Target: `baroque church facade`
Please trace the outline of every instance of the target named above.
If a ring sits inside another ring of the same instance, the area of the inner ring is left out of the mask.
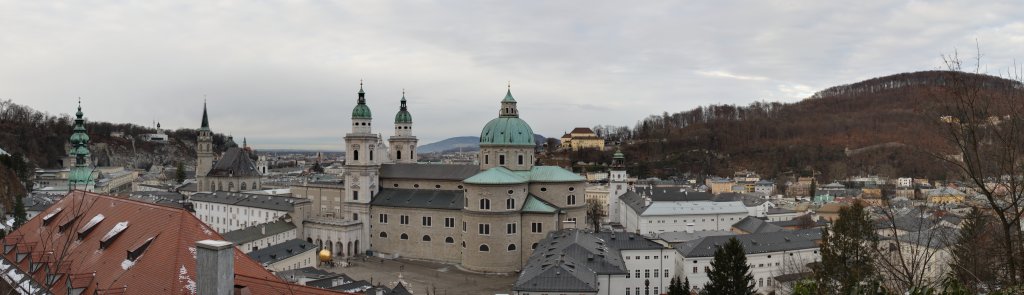
[[[418,164],[415,151],[418,142],[413,131],[413,120],[403,93],[394,122],[394,135],[389,137],[387,146],[373,130],[373,118],[361,86],[351,118],[351,131],[344,136],[346,151],[342,184],[305,183],[291,186],[292,196],[312,199],[314,206],[304,222],[304,237],[340,255],[361,254],[364,250],[380,256],[418,259],[457,264],[470,271],[502,273],[520,271],[538,243],[550,231],[585,224],[585,178],[559,167],[536,165],[534,133],[528,124],[520,118],[516,101],[509,90],[501,101],[498,115],[481,129],[479,165]]]

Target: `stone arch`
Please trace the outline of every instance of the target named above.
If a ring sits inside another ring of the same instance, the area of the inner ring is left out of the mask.
[[[306,239],[308,243],[312,244],[313,242],[312,238],[310,237],[309,237]]]
[[[401,159],[402,157],[402,152],[403,151],[400,150],[396,151],[396,157],[397,159]]]
[[[354,254],[355,255],[359,255],[359,240],[355,240],[354,245],[354,250],[353,248]]]
[[[346,251],[346,252],[350,257],[351,255],[352,247],[352,243],[350,240],[347,244]]]
[[[333,253],[334,246],[332,242],[333,241],[327,240],[325,244],[326,244],[326,248],[329,252]]]
[[[228,184],[228,191],[233,191],[234,189],[234,185],[232,181],[229,181]]]
[[[338,241],[340,242],[336,242],[335,250],[336,250],[335,252],[337,256],[343,256],[344,252],[344,247],[342,243],[342,242]]]
[[[247,184],[245,182],[241,182],[240,186],[240,190],[242,191],[246,191],[247,189]]]

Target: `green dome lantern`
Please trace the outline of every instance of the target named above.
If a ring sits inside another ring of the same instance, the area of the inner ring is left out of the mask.
[[[519,118],[515,100],[512,96],[509,89],[504,99],[501,102],[502,106],[498,118],[493,119],[485,125],[480,134],[480,145],[502,145],[529,146],[531,147],[536,145],[532,128],[523,120]]]
[[[406,101],[404,90],[403,91],[403,95],[401,99],[400,111],[396,114],[394,124],[406,123],[412,123],[412,119],[411,114],[407,109],[407,99]]]
[[[371,119],[372,115],[370,110],[368,106],[366,105],[365,94],[362,81],[360,83],[360,89],[358,93],[358,98],[357,105],[353,108],[352,115],[352,119]]]

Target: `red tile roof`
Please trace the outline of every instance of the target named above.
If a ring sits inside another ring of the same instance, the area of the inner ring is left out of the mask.
[[[570,132],[570,134],[575,134],[580,133],[585,134],[589,133],[590,134],[594,134],[594,133],[590,128],[582,127],[577,127]]]
[[[51,285],[53,294],[66,294],[69,278],[72,286],[86,288],[82,294],[104,293],[109,294],[196,294],[195,243],[201,240],[225,240],[217,233],[186,210],[75,190],[3,239],[5,246],[15,246],[9,251],[4,247],[3,258],[14,263],[23,272],[29,272],[33,260],[46,266],[31,275],[37,284],[44,285],[48,271],[65,273]],[[298,291],[303,294],[347,294],[329,290],[287,284],[236,248],[235,253],[235,286],[243,286],[255,294],[290,294]],[[127,222],[127,228],[112,238],[103,250],[99,241],[121,222]],[[103,219],[79,239],[78,230],[101,213]],[[132,250],[142,254],[133,262],[126,258]],[[43,225],[44,216],[57,212]],[[59,225],[70,225],[61,233]],[[19,254],[29,254],[18,262]],[[147,248],[145,241],[152,238]],[[140,252],[138,247],[146,247]]]

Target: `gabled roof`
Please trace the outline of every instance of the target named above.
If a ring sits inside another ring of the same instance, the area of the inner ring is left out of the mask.
[[[783,231],[784,229],[780,226],[769,223],[759,218],[751,216],[747,216],[731,226],[736,229],[745,233],[753,233],[774,232]]]
[[[283,220],[276,220],[276,221],[254,225],[245,228],[232,231],[223,234],[225,240],[232,242],[239,246],[246,243],[272,236],[285,232],[296,229],[296,227],[293,223]]]
[[[371,201],[372,206],[401,207],[435,209],[461,210],[464,205],[464,192],[460,190],[415,189],[402,189],[384,188]]]
[[[594,134],[594,132],[592,129],[584,127],[576,127],[569,133],[585,133]]]
[[[694,257],[713,257],[716,250],[727,242],[731,238],[735,237],[743,246],[743,248],[747,254],[766,253],[784,251],[819,248],[817,241],[821,239],[821,230],[817,229],[808,229],[810,230],[771,232],[732,236],[716,236],[706,237],[696,240],[679,244],[674,247],[683,257],[691,258]]]
[[[206,176],[225,177],[231,176],[236,177],[247,177],[258,176],[260,175],[255,164],[249,156],[248,152],[241,148],[235,147],[227,149],[227,150],[211,169]]]
[[[522,207],[522,212],[533,213],[553,213],[558,211],[558,208],[547,202],[539,198],[532,194],[529,194]]]
[[[385,179],[411,179],[434,180],[442,180],[461,181],[479,173],[479,166],[475,165],[445,164],[382,164],[380,171],[380,178]]]
[[[65,273],[52,285],[65,286],[68,282],[86,289],[80,294],[94,294],[101,289],[125,288],[133,294],[196,294],[196,271],[195,244],[201,240],[224,240],[214,230],[185,210],[79,191],[73,191],[48,209],[5,237],[3,241],[5,245],[16,245],[22,250],[13,250],[2,255],[0,266],[5,274],[16,272],[24,273],[29,269],[28,258],[17,262],[17,253],[43,253],[55,250],[55,257],[65,257],[63,263],[51,262],[51,269]],[[283,290],[309,294],[338,294],[333,292],[285,283],[236,248],[234,252],[235,286],[250,290],[252,294],[277,294]],[[31,280],[38,285],[46,280],[46,272],[40,271],[21,279]],[[66,294],[68,288],[52,288],[53,294]],[[91,228],[82,229],[89,220],[99,220]],[[134,262],[127,257],[128,253],[137,253]],[[100,243],[105,237],[107,246],[101,250]]]
[[[502,184],[518,184],[527,183],[529,179],[504,167],[499,166],[482,171],[463,181],[464,183],[471,184],[499,185]]]
[[[303,204],[312,202],[309,199],[272,195],[241,193],[217,191],[218,192],[205,192],[192,195],[189,200],[195,202],[206,202],[248,207],[272,210],[291,212],[296,204]]]
[[[248,253],[249,256],[258,262],[265,265],[270,264],[290,258],[310,251],[316,251],[316,245],[313,244],[301,239],[293,239],[287,241],[254,251]]]
[[[661,245],[634,233],[610,232],[593,233],[588,231],[572,229],[566,229],[549,233],[545,239],[540,241],[513,286],[514,291],[559,292],[595,292],[601,287],[596,276],[610,274],[625,274],[628,270],[621,255],[622,250],[662,249]]]

